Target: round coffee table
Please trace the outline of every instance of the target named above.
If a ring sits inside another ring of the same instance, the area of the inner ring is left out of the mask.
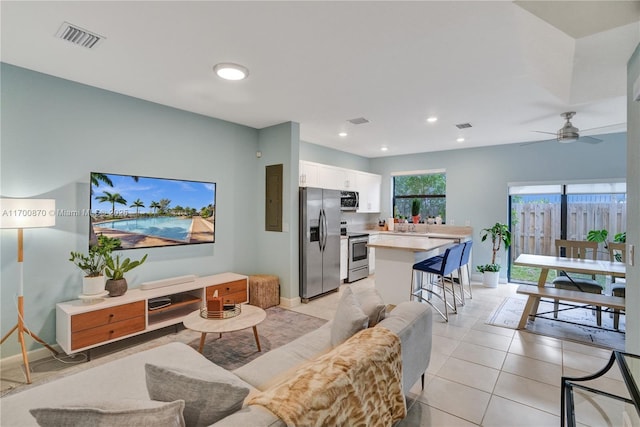
[[[206,319],[200,316],[200,309],[189,314],[183,321],[186,328],[199,332],[201,332],[201,337],[198,351],[202,353],[207,333],[222,333],[238,331],[252,327],[258,350],[261,351],[260,343],[256,326],[266,318],[266,313],[263,309],[251,305],[243,304],[241,307],[241,313],[237,316],[224,319]]]

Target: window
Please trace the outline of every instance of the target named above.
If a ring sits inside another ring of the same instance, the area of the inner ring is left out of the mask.
[[[396,173],[392,174],[393,178],[393,208],[394,216],[402,216],[406,218],[410,218],[412,213],[411,210],[413,200],[416,199],[420,201],[420,211],[421,221],[424,223],[426,218],[440,216],[443,222],[446,222],[446,174],[444,170],[426,171]]]

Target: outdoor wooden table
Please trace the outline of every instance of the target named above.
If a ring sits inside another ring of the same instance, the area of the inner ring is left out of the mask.
[[[617,277],[624,277],[626,270],[624,263],[616,261],[592,260],[540,255],[526,254],[522,254],[514,261],[514,265],[541,268],[541,272],[538,281],[539,294],[529,293],[528,299],[517,329],[525,328],[528,317],[536,315],[541,295],[545,295],[544,289],[549,270],[553,269],[568,272],[601,275],[611,275]],[[585,295],[585,299],[591,299],[594,297],[606,300],[608,296],[594,294],[592,295]],[[619,297],[608,297],[613,300],[618,301]],[[558,297],[562,290],[558,289]]]

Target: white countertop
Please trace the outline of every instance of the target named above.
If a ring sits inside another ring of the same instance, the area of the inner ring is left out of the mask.
[[[381,237],[375,242],[368,244],[368,247],[377,248],[403,250],[413,252],[422,252],[429,251],[447,246],[452,244],[451,240],[447,239],[426,237],[418,238],[410,236],[405,236],[390,235]]]

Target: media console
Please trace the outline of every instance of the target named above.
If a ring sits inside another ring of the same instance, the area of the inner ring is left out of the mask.
[[[211,297],[217,289],[220,297],[233,300],[236,304],[248,302],[248,276],[233,273],[224,273],[203,277],[197,277],[186,282],[148,289],[131,289],[122,296],[88,301],[80,299],[56,304],[56,340],[65,353],[72,354],[137,335],[181,323],[188,314],[200,308],[206,298]],[[157,301],[158,298],[169,298],[170,304],[160,308],[149,307],[149,300]]]

